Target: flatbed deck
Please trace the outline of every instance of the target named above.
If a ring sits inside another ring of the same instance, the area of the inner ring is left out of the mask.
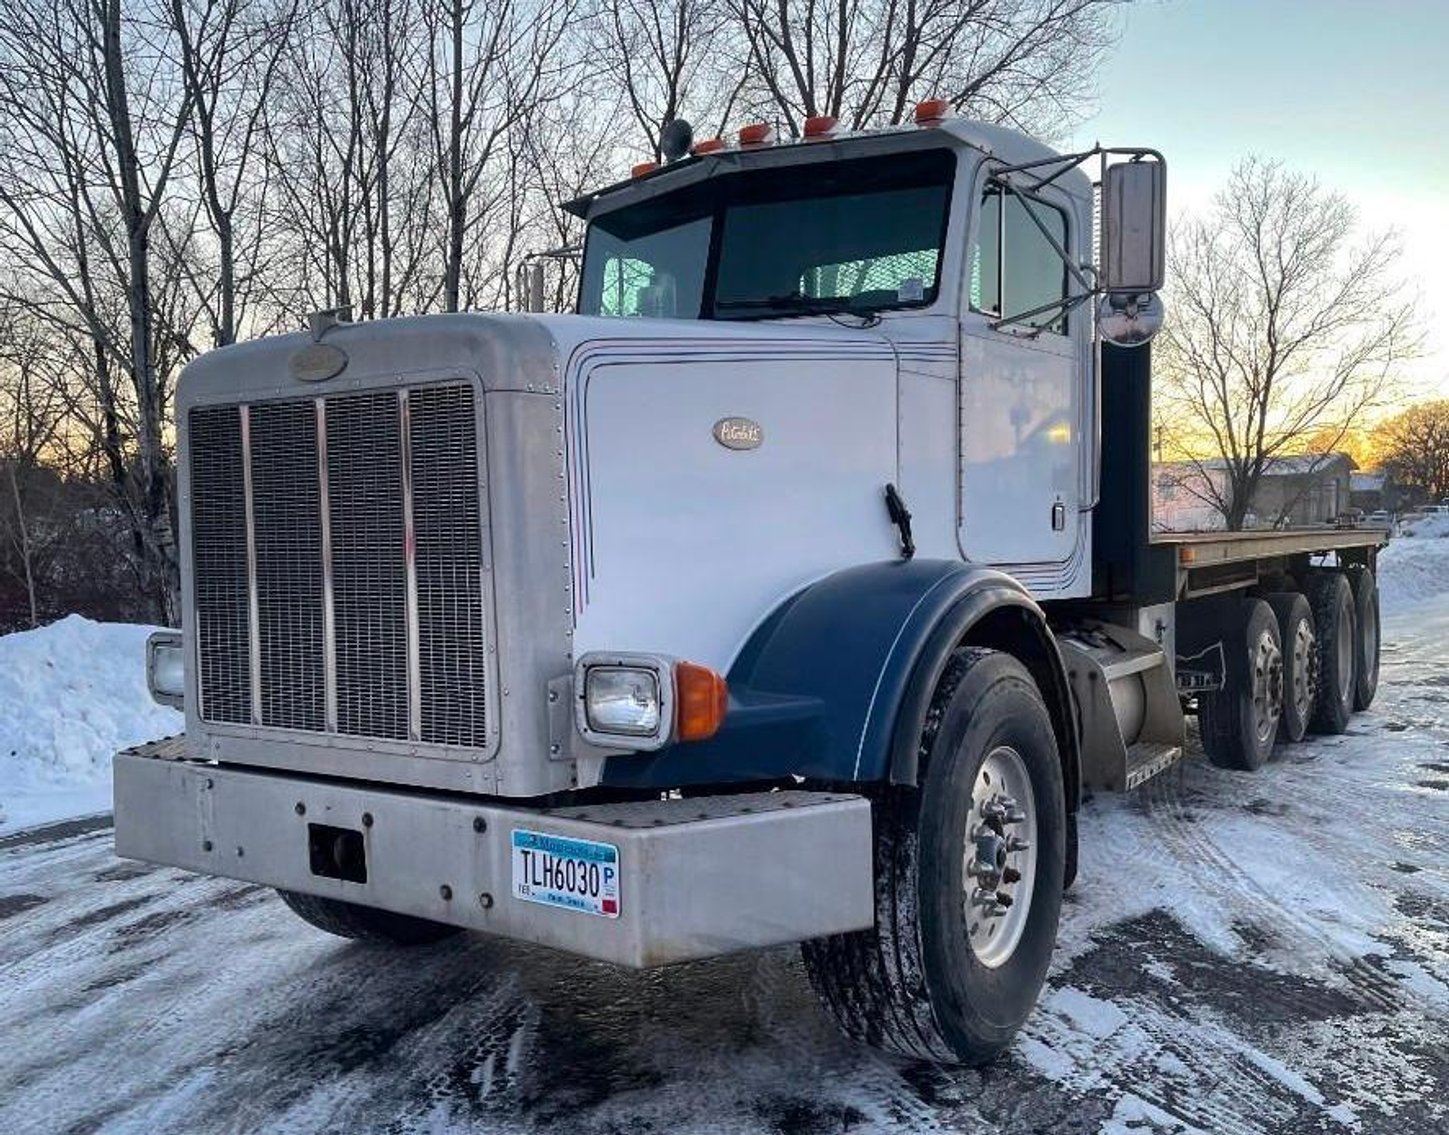
[[[1263,576],[1280,571],[1287,572],[1320,555],[1332,552],[1347,553],[1346,561],[1375,567],[1377,551],[1388,543],[1390,530],[1377,527],[1324,527],[1228,532],[1155,533],[1149,542],[1154,549],[1173,549],[1178,571],[1177,597],[1188,598],[1252,586]]]

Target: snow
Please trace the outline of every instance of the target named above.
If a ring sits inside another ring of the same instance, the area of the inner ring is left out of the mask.
[[[1081,813],[1082,871],[1066,902],[1048,986],[1008,1057],[987,1071],[920,1070],[843,1041],[817,1011],[793,952],[773,951],[639,974],[476,935],[420,953],[391,954],[336,942],[301,926],[262,888],[114,861],[104,830],[0,855],[0,899],[11,903],[0,947],[0,1131],[86,1127],[122,1132],[271,1130],[526,1131],[768,1132],[848,1128],[878,1132],[1059,1130],[1080,1112],[1073,1129],[1112,1133],[1444,1131],[1443,1061],[1449,1040],[1449,874],[1443,823],[1449,736],[1449,516],[1425,518],[1381,555],[1385,678],[1377,701],[1345,734],[1286,747],[1254,775],[1215,770],[1197,753],[1130,795],[1097,795]],[[180,730],[182,716],[153,704],[145,690],[143,648],[148,628],[68,620],[0,642],[0,830],[108,808],[110,756],[118,748]]]
[[[145,681],[144,643],[154,627],[97,623],[75,615],[39,629],[0,636],[0,831],[109,810],[111,794],[111,758],[118,749],[179,732],[183,727],[183,715],[152,702]]]
[[[1406,526],[1381,554],[1379,561],[1379,580],[1381,604],[1386,611],[1417,603],[1449,591],[1449,514],[1432,514]]]

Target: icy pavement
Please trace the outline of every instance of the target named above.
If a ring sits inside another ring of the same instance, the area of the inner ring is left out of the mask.
[[[475,936],[418,952],[392,952],[336,941],[299,923],[266,889],[114,860],[102,820],[0,836],[0,1132],[563,1132],[1076,1132],[1147,1133],[1442,1132],[1449,1129],[1449,596],[1404,609],[1386,621],[1383,684],[1374,710],[1355,718],[1351,734],[1290,747],[1259,774],[1221,773],[1196,756],[1131,797],[1093,799],[1082,816],[1083,870],[1067,906],[1051,984],[1010,1058],[980,1073],[905,1064],[845,1044],[817,1010],[792,950],[771,951],[640,974]]]

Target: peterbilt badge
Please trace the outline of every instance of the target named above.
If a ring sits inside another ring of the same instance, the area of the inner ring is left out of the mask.
[[[713,436],[718,443],[727,448],[734,450],[751,450],[759,447],[763,440],[763,430],[759,423],[747,418],[739,417],[725,417],[716,422],[713,428]]]
[[[344,351],[329,344],[313,343],[292,354],[289,365],[293,378],[306,382],[317,382],[331,378],[342,372],[348,364],[348,357]]]

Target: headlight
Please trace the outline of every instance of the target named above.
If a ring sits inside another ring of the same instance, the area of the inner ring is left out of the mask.
[[[185,682],[182,637],[178,631],[159,631],[148,637],[146,648],[147,678],[149,690],[154,700],[161,704],[181,709],[184,701]]]
[[[667,746],[674,732],[675,698],[671,659],[650,654],[592,652],[577,660],[574,678],[576,730],[588,743],[605,748],[650,751]]]
[[[660,655],[591,653],[578,660],[574,681],[577,732],[588,742],[605,748],[650,751],[659,749],[675,741],[700,741],[713,737],[722,725],[728,708],[728,687],[724,677],[705,666]]]
[[[662,718],[661,684],[658,673],[649,669],[615,666],[595,666],[586,670],[584,702],[588,725],[592,730],[603,733],[647,737],[659,735]]]

